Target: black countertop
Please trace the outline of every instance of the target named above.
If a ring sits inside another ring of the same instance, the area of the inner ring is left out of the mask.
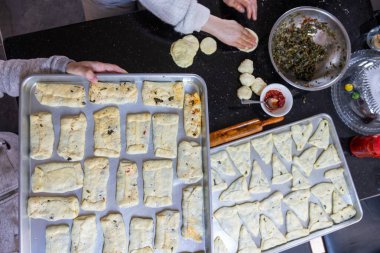
[[[258,117],[262,119],[266,117],[259,106],[241,107],[235,91],[240,87],[237,68],[243,59],[248,58],[253,59],[255,68],[254,75],[261,77],[269,83],[284,82],[275,72],[270,61],[267,47],[268,39],[271,28],[279,16],[289,9],[299,6],[314,6],[322,8],[334,14],[345,26],[350,36],[353,51],[365,48],[364,33],[368,31],[368,22],[372,15],[372,11],[369,0],[337,0],[333,1],[323,0],[294,0],[290,1],[268,0],[259,0],[258,22],[247,21],[241,14],[223,6],[219,1],[203,1],[205,5],[210,7],[213,13],[221,17],[234,19],[242,24],[255,30],[259,36],[260,40],[257,50],[250,54],[244,53],[219,43],[219,48],[216,53],[210,56],[198,53],[193,65],[186,69],[181,69],[174,64],[169,53],[171,43],[182,36],[146,11],[115,17],[82,23],[6,39],[4,43],[8,58],[26,58],[47,57],[53,55],[65,55],[75,60],[96,60],[118,64],[132,73],[195,73],[204,78],[208,86],[209,100],[209,119],[211,132],[239,122]],[[380,194],[380,161],[375,159],[358,159],[350,156],[348,147],[349,139],[356,134],[345,126],[336,113],[332,103],[330,89],[316,92],[302,92],[287,85],[294,92],[299,93],[295,97],[293,108],[284,121],[276,126],[302,119],[320,113],[326,113],[331,115],[338,130],[341,141],[360,199],[372,197]],[[197,38],[205,38],[205,33],[196,33]]]

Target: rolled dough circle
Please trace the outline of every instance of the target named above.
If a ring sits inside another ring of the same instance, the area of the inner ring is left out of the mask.
[[[186,35],[188,36],[184,36],[183,39],[191,43],[191,46],[194,51],[197,52],[199,48],[199,42],[197,38],[193,35]]]
[[[187,40],[183,39],[180,39],[176,41],[171,45],[170,53],[172,57],[174,62],[180,67],[182,68],[186,68],[192,65],[193,64],[193,60],[196,54],[193,43],[192,43]]]
[[[250,29],[248,28],[244,28],[247,30],[256,38],[256,44],[253,48],[247,49],[241,49],[239,48],[240,51],[246,52],[248,53],[253,51],[257,48],[259,41],[259,39],[256,33]]]
[[[207,55],[210,55],[214,53],[217,49],[217,43],[214,39],[210,37],[206,37],[201,41],[200,46],[201,51]]]

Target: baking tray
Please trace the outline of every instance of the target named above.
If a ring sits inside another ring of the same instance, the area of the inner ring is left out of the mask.
[[[98,75],[99,81],[115,82],[124,81],[136,82],[139,92],[137,104],[113,105],[118,107],[120,111],[121,133],[121,141],[122,145],[120,159],[128,159],[137,163],[139,173],[138,184],[140,205],[126,209],[118,207],[115,199],[116,191],[116,173],[120,158],[109,158],[110,166],[110,177],[108,183],[107,207],[105,211],[97,212],[80,210],[80,215],[96,213],[98,238],[97,252],[102,252],[103,238],[99,218],[111,212],[119,212],[123,215],[126,228],[126,233],[129,238],[129,225],[131,217],[150,217],[156,222],[155,214],[166,209],[172,209],[181,210],[182,189],[186,186],[178,180],[174,171],[173,186],[173,206],[158,208],[148,208],[143,206],[143,194],[142,161],[154,158],[153,145],[149,146],[148,154],[139,155],[126,155],[125,125],[127,113],[146,112],[153,114],[159,112],[179,114],[179,127],[177,143],[183,140],[194,140],[202,145],[202,154],[204,178],[197,184],[202,184],[204,191],[204,222],[205,234],[203,243],[196,243],[190,240],[185,240],[180,236],[178,252],[210,251],[211,228],[210,223],[209,168],[209,139],[207,89],[204,81],[201,77],[191,74],[126,74],[124,75]],[[71,228],[72,220],[62,220],[51,222],[40,219],[30,219],[27,214],[27,200],[29,196],[67,196],[75,194],[80,201],[82,189],[62,194],[32,193],[30,180],[35,165],[55,161],[67,161],[63,158],[58,156],[56,152],[59,140],[60,116],[85,113],[87,120],[85,159],[93,156],[93,119],[92,114],[100,109],[113,104],[99,105],[90,103],[87,96],[86,106],[82,108],[52,107],[41,105],[34,96],[35,85],[37,81],[66,83],[83,85],[88,95],[89,82],[81,77],[69,75],[34,75],[25,79],[21,88],[19,121],[20,119],[20,182],[20,252],[26,253],[35,252],[45,252],[45,229],[47,225],[58,224],[68,224]],[[174,108],[163,107],[143,106],[141,94],[142,84],[144,80],[155,81],[183,81],[185,93],[199,92],[202,103],[202,128],[200,137],[196,139],[186,137],[183,127],[183,110]],[[43,160],[34,160],[30,158],[29,131],[29,114],[41,111],[47,111],[52,113],[55,136],[54,151],[51,159]],[[173,159],[173,169],[176,169],[176,159]],[[150,139],[150,144],[152,144],[152,133]],[[182,211],[181,213],[181,227],[182,225]],[[83,159],[81,163],[83,168]]]
[[[349,190],[349,196],[344,196],[344,200],[353,205],[357,212],[355,217],[349,220],[325,229],[314,232],[307,236],[287,243],[265,251],[263,252],[273,253],[283,251],[307,242],[314,238],[322,236],[344,228],[360,221],[363,215],[363,211],[344,155],[335,126],[330,116],[326,114],[319,114],[314,116],[279,127],[235,141],[216,147],[211,149],[210,153],[213,154],[225,149],[226,147],[245,143],[251,140],[271,133],[275,134],[285,131],[289,131],[291,126],[298,124],[305,124],[311,122],[313,125],[313,132],[315,131],[319,123],[322,119],[326,119],[329,123],[330,131],[330,144],[335,144],[336,149],[341,160],[341,164],[332,166],[319,170],[314,170],[309,178],[310,184],[313,185],[322,181],[329,182],[324,177],[324,172],[330,169],[340,167],[344,168],[344,174]],[[217,236],[220,236],[228,248],[230,252],[237,252],[237,243],[228,235],[222,230],[217,221],[213,218],[212,225],[212,243]],[[284,184],[276,185],[271,185],[271,193],[251,194],[251,199],[248,201],[242,201],[237,204],[254,201],[260,201],[271,195],[274,191],[280,191],[284,196],[291,191],[292,180]],[[254,151],[251,145],[251,159],[258,161],[267,178],[271,178],[272,174],[271,163],[267,165],[259,158],[258,154]],[[222,206],[234,206],[235,202],[225,202],[221,203],[218,199],[222,191],[212,193],[212,213]],[[284,235],[286,234],[286,213],[287,209],[283,203],[282,208],[285,223],[281,226],[277,226]],[[278,155],[281,161],[285,164],[290,173],[291,163],[284,161],[275,148],[273,148],[273,152]],[[230,176],[232,177],[221,176],[229,186],[238,176]],[[294,141],[292,141],[293,156],[297,156],[303,151],[297,151],[295,145]],[[315,197],[311,195],[309,202],[319,203]],[[255,240],[256,245],[260,247],[260,235]],[[317,157],[322,153],[323,149],[318,149]],[[303,150],[312,146],[308,143]],[[308,222],[301,222],[305,228]],[[250,174],[247,178],[249,185]]]

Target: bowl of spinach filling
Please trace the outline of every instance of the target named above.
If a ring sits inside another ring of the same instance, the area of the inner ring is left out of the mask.
[[[338,81],[344,74],[347,68],[351,52],[351,44],[347,33],[344,27],[337,18],[324,10],[313,7],[298,7],[287,12],[280,17],[273,27],[269,39],[269,52],[272,63],[278,74],[287,82],[295,87],[305,90],[315,91],[329,87]]]

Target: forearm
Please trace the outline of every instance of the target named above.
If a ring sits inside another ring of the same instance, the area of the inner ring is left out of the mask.
[[[222,19],[217,17],[213,15],[210,15],[207,21],[201,29],[201,31],[208,33],[215,36],[216,32],[217,33],[219,25],[218,27],[218,25],[222,20]]]
[[[0,92],[5,93],[11,96],[19,96],[19,88],[22,80],[27,76],[31,74],[37,74],[41,73],[45,74],[54,73],[65,73],[67,65],[71,60],[66,57],[62,56],[53,56],[49,58],[42,58],[27,60],[16,60],[0,61]]]

